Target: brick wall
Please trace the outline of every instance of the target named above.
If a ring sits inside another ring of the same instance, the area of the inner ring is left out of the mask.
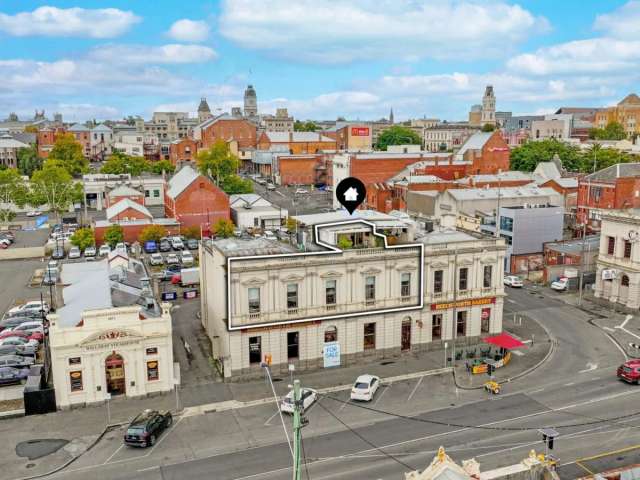
[[[240,119],[228,119],[217,121],[205,128],[201,133],[201,144],[203,148],[210,148],[216,141],[221,140],[227,142],[233,140],[237,141],[239,148],[255,148],[257,140],[256,129],[255,125],[246,120]]]
[[[229,200],[227,194],[217,187],[209,180],[202,176],[195,180],[189,186],[174,199],[165,194],[165,216],[175,218],[180,223],[182,227],[195,226],[199,227],[203,224],[214,223],[221,218],[230,219]]]
[[[116,216],[112,218],[108,218],[109,221],[115,221],[122,220],[120,221],[135,219],[148,219],[149,217],[141,212],[132,208],[127,208]]]
[[[176,143],[171,143],[169,149],[169,161],[175,166],[184,162],[195,162],[196,160],[198,149],[198,143],[194,140],[189,138],[185,138]]]
[[[263,134],[258,142],[258,150],[267,150],[273,146],[284,146],[289,153],[296,155],[317,153],[323,150],[336,150],[336,141],[312,142],[271,142],[265,134]]]
[[[308,185],[316,183],[318,178],[317,173],[316,166],[318,166],[320,160],[320,156],[289,157],[283,156],[278,157],[280,177],[282,185],[300,184]]]
[[[510,166],[510,151],[508,145],[498,130],[496,131],[485,144],[480,152],[474,151],[470,151],[464,156],[473,162],[470,169],[466,174],[496,174],[500,171],[508,171]]]
[[[150,220],[148,223],[131,225],[127,225],[122,223],[120,224],[123,228],[124,237],[124,241],[130,243],[137,242],[140,234],[145,228],[153,224]],[[94,234],[97,246],[104,244],[104,236],[108,227],[94,227]],[[180,229],[179,225],[171,226],[162,225],[167,231],[167,235],[180,235]]]
[[[138,196],[130,195],[132,196],[120,196],[112,197],[108,193],[105,200],[106,204],[106,209],[114,205],[120,201],[125,199],[125,198],[129,199],[134,202],[144,206],[145,205],[144,201],[144,197],[143,193]]]

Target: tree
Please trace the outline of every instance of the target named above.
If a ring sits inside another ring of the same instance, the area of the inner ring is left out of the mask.
[[[54,212],[59,219],[60,214],[69,209],[73,202],[80,201],[83,194],[83,188],[81,183],[74,182],[69,172],[63,167],[59,161],[49,159],[44,163],[43,168],[34,172],[31,179],[31,189],[28,201],[31,205],[37,206],[46,204],[52,212]]]
[[[495,125],[487,123],[488,124],[484,124],[481,129],[482,132],[491,132],[495,131],[496,128]]]
[[[181,232],[186,238],[191,239],[200,239],[201,237],[201,231],[199,227],[195,226],[191,226],[189,227],[183,228]]]
[[[353,247],[353,243],[348,237],[344,236],[340,236],[339,241],[338,239],[337,245],[341,250],[345,250]]]
[[[235,228],[234,224],[230,220],[224,219],[219,219],[214,225],[213,231],[216,236],[223,238],[227,238],[231,237],[234,233]]]
[[[604,129],[598,128],[594,128],[589,131],[589,138],[599,140],[621,140],[627,138],[623,125],[618,122],[612,121],[607,124]]]
[[[231,152],[227,143],[221,140],[215,142],[213,146],[207,150],[202,150],[198,152],[197,159],[198,168],[202,174],[211,177],[217,185],[223,188],[225,181],[228,177],[235,176],[239,166],[239,158]],[[232,180],[230,185],[237,185],[236,181]]]
[[[108,157],[105,163],[101,168],[101,172],[107,174],[129,174],[133,176],[139,176],[146,171],[151,169],[150,164],[143,157],[135,156],[131,156],[125,153],[119,152],[115,152]]]
[[[48,158],[52,160],[56,160],[73,176],[79,175],[88,171],[88,160],[84,157],[81,144],[76,141],[72,133],[66,133],[57,138],[53,147],[49,154]]]
[[[398,125],[396,125],[384,130],[379,136],[376,147],[380,150],[387,150],[388,145],[393,145],[422,144],[422,140],[418,134],[409,128]]]
[[[234,174],[227,177],[222,181],[221,187],[228,195],[237,194],[253,193],[253,183],[248,179],[243,179],[237,175]]]
[[[124,238],[124,232],[122,226],[118,225],[119,224],[115,224],[108,227],[105,231],[104,239],[105,243],[109,244],[112,249],[118,243],[123,242]]]
[[[167,174],[173,174],[175,170],[175,166],[171,162],[167,160],[161,160],[156,162],[150,163],[149,172],[159,175],[164,172]]]
[[[291,232],[295,232],[297,229],[298,224],[297,220],[292,217],[287,217],[286,222],[287,231],[291,233]]]
[[[142,230],[138,237],[139,243],[144,244],[145,242],[152,241],[159,242],[161,238],[166,237],[167,235],[167,230],[163,227],[159,225],[150,225]]]
[[[13,205],[21,207],[27,203],[28,199],[28,190],[26,184],[18,172],[14,169],[8,169],[4,170],[0,170],[0,221],[6,222],[11,220],[15,217],[15,213],[11,207]]]
[[[43,160],[38,155],[37,148],[33,145],[21,148],[17,151],[17,168],[22,175],[31,176],[35,170],[42,168]]]
[[[294,131],[313,132],[314,132],[320,129],[319,128],[314,122],[310,121],[302,122],[303,121],[296,120],[294,123]]]
[[[627,153],[611,148],[603,148],[598,144],[594,144],[589,151],[583,153],[583,164],[582,171],[589,172],[597,171],[615,164],[622,163],[627,163],[633,161],[633,157]]]
[[[539,162],[546,162],[551,160],[556,153],[562,162],[563,167],[570,171],[581,171],[583,162],[581,153],[578,148],[553,139],[538,141],[530,141],[513,149],[510,156],[510,166],[511,170],[515,170],[529,172],[534,170]]]
[[[78,247],[79,249],[83,251],[87,248],[95,245],[95,238],[93,230],[90,228],[81,228],[76,230],[70,239],[70,241],[73,245]]]

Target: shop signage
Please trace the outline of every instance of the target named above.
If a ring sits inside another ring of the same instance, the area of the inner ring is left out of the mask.
[[[156,361],[149,361],[151,362],[147,362],[147,373],[148,381],[152,381],[157,380],[159,379],[158,366],[158,362]]]
[[[483,298],[464,300],[460,300],[456,302],[441,303],[437,304],[431,304],[431,310],[444,310],[452,308],[460,308],[476,306],[481,305],[486,305],[495,303],[495,297],[486,297],[488,298]]]
[[[327,368],[340,366],[340,345],[337,341],[335,342],[329,342],[324,344],[323,353],[324,364],[324,368]]]
[[[602,272],[602,279],[605,280],[614,280],[616,277],[616,270],[610,269],[604,269]]]
[[[94,343],[83,345],[84,349],[89,351],[102,350],[111,350],[119,348],[123,346],[137,344],[140,342],[141,338],[138,338],[129,340],[101,343]]]
[[[351,130],[351,135],[354,136],[368,136],[369,134],[369,128],[367,127],[352,127]]]
[[[161,296],[161,297],[163,301],[167,301],[176,300],[177,298],[177,292],[163,292]]]
[[[198,290],[196,289],[192,289],[194,290],[188,290],[183,292],[183,298],[188,299],[190,299],[197,298],[198,294]]]
[[[280,325],[272,325],[267,327],[245,328],[240,331],[245,332],[251,331],[253,333],[269,331],[273,330],[277,330],[291,327],[291,323],[284,323]],[[301,328],[307,327],[319,324],[322,321],[315,321],[295,323],[296,327]]]
[[[71,392],[81,391],[83,390],[83,386],[82,371],[73,371],[69,373],[70,377],[70,386]]]

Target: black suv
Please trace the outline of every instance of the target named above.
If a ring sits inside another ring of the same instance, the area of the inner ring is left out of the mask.
[[[160,252],[168,252],[172,250],[171,245],[171,243],[166,238],[162,238],[159,243],[158,248]]]
[[[167,428],[171,426],[173,420],[170,411],[160,412],[153,410],[146,410],[134,418],[128,427],[124,437],[124,441],[125,445],[146,447],[154,445],[159,435]]]

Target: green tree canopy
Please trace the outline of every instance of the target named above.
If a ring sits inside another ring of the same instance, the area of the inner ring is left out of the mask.
[[[83,251],[87,248],[95,245],[95,239],[93,230],[90,228],[81,228],[76,230],[70,239],[71,243],[79,248]]]
[[[200,239],[201,237],[201,231],[199,227],[195,226],[191,226],[185,228],[181,230],[181,232],[186,238],[191,239]]]
[[[394,125],[386,129],[379,135],[376,147],[380,150],[387,150],[388,145],[393,145],[422,144],[422,140],[418,134],[409,128],[398,125]]]
[[[510,169],[528,172],[533,171],[539,162],[546,162],[551,160],[556,153],[561,160],[564,167],[570,171],[580,171],[582,167],[582,156],[578,148],[553,139],[538,141],[530,141],[513,149],[510,156]]]
[[[230,195],[235,194],[253,193],[253,183],[248,179],[244,179],[234,174],[226,177],[222,182],[221,187],[226,193]]]
[[[119,224],[115,224],[108,227],[105,232],[104,239],[105,243],[109,244],[111,248],[114,248],[117,243],[123,242],[124,238],[124,232],[122,226],[118,225]]]
[[[28,203],[28,189],[26,183],[16,169],[12,169],[0,170],[0,221],[6,222],[15,217],[15,212],[10,208],[11,204],[21,207]]]
[[[62,166],[60,161],[49,159],[43,164],[43,168],[34,172],[31,179],[31,190],[28,203],[37,206],[46,204],[58,217],[63,212],[69,209],[73,202],[80,201],[83,193],[83,188],[81,183],[74,182],[70,173]]]
[[[207,150],[202,150],[198,152],[197,162],[198,168],[201,173],[213,179],[215,183],[227,193],[248,193],[248,184],[243,180],[238,177],[236,173],[239,167],[239,158],[231,152],[227,143],[223,141],[216,141],[212,147]]]
[[[72,133],[65,133],[57,138],[53,147],[49,154],[48,159],[57,161],[73,176],[79,175],[88,171],[88,160],[84,157],[81,144],[76,141]]]
[[[310,121],[303,122],[298,120],[297,119],[294,123],[294,131],[314,132],[320,129],[319,128],[314,122]]]
[[[618,122],[613,121],[608,123],[604,128],[594,128],[589,131],[589,138],[599,140],[621,140],[626,138],[627,136],[625,131],[623,125]]]
[[[231,237],[234,233],[235,228],[234,224],[230,220],[224,219],[220,219],[214,224],[213,231],[216,236],[223,238],[227,238]]]
[[[495,125],[487,123],[488,124],[484,124],[481,129],[482,132],[491,132],[495,131],[496,128]]]
[[[37,149],[34,144],[28,147],[20,148],[17,153],[17,168],[22,175],[31,176],[35,170],[42,168],[43,160],[38,155]]]
[[[151,169],[150,164],[143,157],[135,156],[131,156],[125,153],[119,152],[115,152],[108,157],[101,169],[101,172],[107,174],[129,174],[133,176],[138,176]]]
[[[166,237],[167,235],[167,230],[160,225],[150,225],[144,228],[140,233],[138,237],[139,242],[143,244],[148,241],[152,241],[159,242],[161,238]]]
[[[160,160],[160,161],[149,163],[149,171],[154,174],[160,175],[164,172],[169,175],[175,172],[175,167],[170,161],[166,160]]]

